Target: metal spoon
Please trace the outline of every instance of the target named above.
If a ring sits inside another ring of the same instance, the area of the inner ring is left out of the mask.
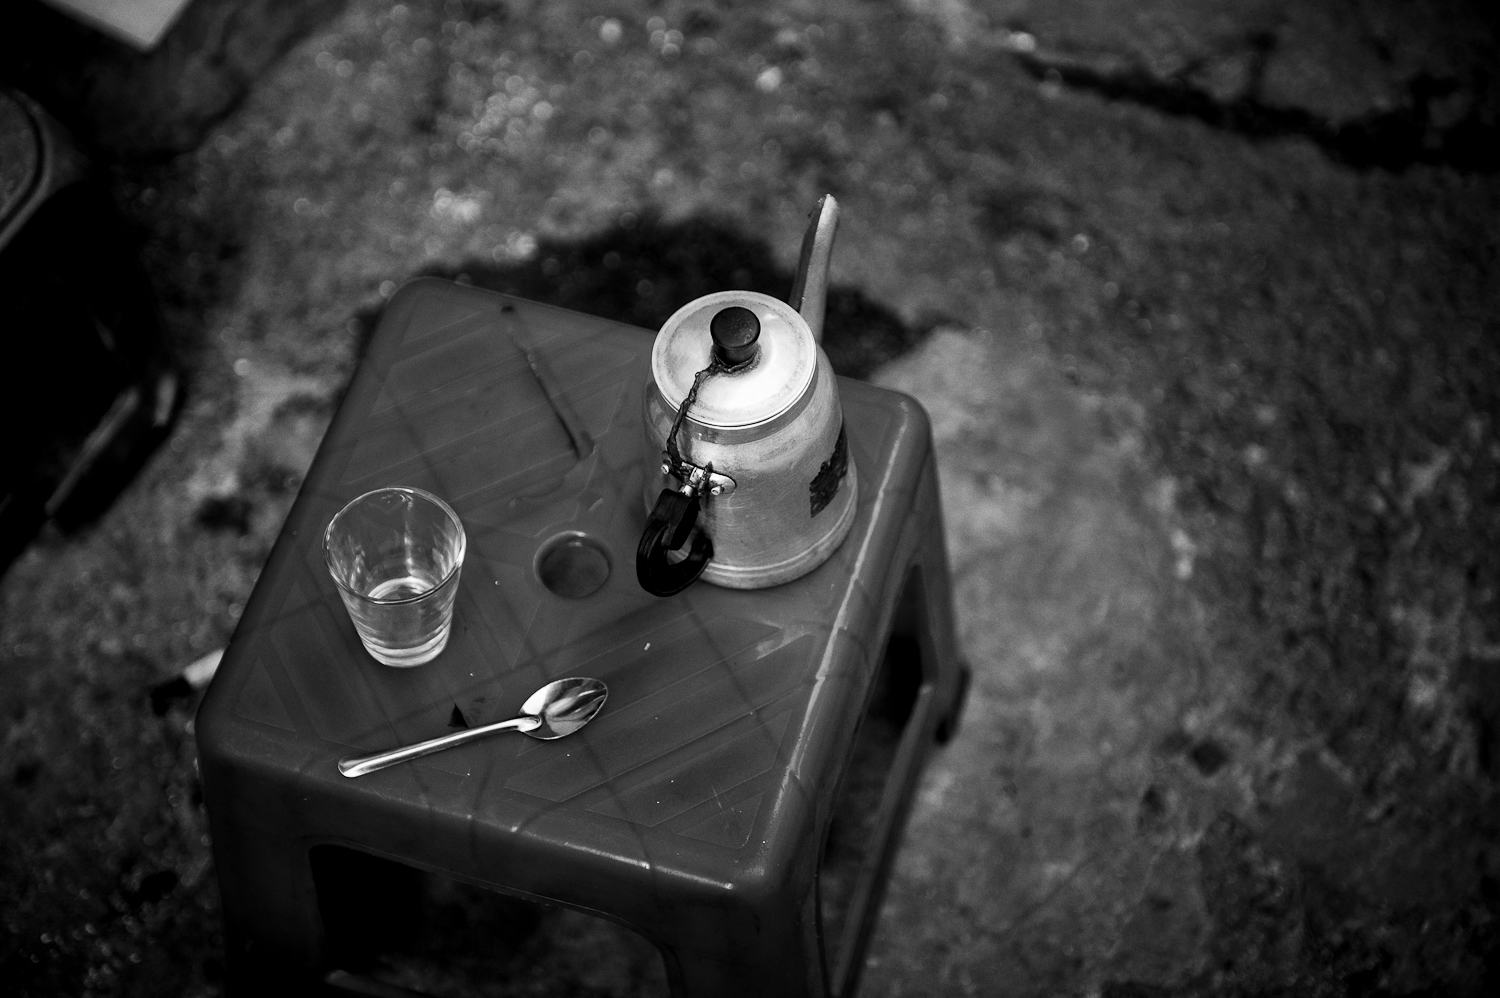
[[[554,681],[537,690],[522,705],[522,714],[515,718],[461,731],[407,746],[371,755],[346,757],[338,762],[338,769],[343,776],[353,778],[412,759],[421,757],[501,731],[518,730],[536,739],[551,740],[572,734],[589,722],[603,706],[608,695],[607,685],[597,679],[573,677]]]

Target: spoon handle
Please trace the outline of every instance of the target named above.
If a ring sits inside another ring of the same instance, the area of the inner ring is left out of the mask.
[[[522,716],[475,728],[462,730],[414,744],[366,756],[352,756],[339,760],[338,767],[340,773],[346,777],[353,778],[412,759],[421,757],[498,732],[509,730],[530,731],[542,725],[542,717],[522,714]]]

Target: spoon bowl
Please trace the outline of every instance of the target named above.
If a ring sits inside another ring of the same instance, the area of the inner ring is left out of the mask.
[[[608,687],[600,680],[583,677],[571,677],[553,681],[535,691],[523,704],[521,716],[481,727],[464,730],[411,745],[370,755],[346,757],[338,762],[338,769],[343,776],[353,778],[409,760],[421,757],[501,731],[516,730],[540,740],[553,740],[575,733],[596,716],[608,697]]]
[[[608,695],[607,686],[600,680],[582,677],[572,677],[552,682],[534,692],[521,707],[523,716],[538,717],[542,720],[537,727],[522,730],[531,737],[541,740],[554,740],[574,733],[590,721],[602,708]]]

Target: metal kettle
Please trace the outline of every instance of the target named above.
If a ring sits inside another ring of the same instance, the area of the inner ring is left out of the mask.
[[[674,313],[660,329],[652,349],[651,377],[644,391],[645,501],[650,514],[637,551],[637,576],[644,589],[661,597],[676,594],[699,578],[729,588],[754,589],[777,585],[807,574],[831,556],[850,531],[856,512],[858,480],[847,442],[835,376],[820,344],[838,205],[826,194],[813,212],[803,243],[790,305],[766,294],[727,290],[693,300]]]

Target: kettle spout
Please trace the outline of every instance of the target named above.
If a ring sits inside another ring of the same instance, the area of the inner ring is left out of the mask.
[[[832,195],[823,195],[812,213],[802,242],[798,266],[789,302],[805,320],[812,332],[815,341],[821,344],[826,306],[829,270],[839,214],[837,202]]]

